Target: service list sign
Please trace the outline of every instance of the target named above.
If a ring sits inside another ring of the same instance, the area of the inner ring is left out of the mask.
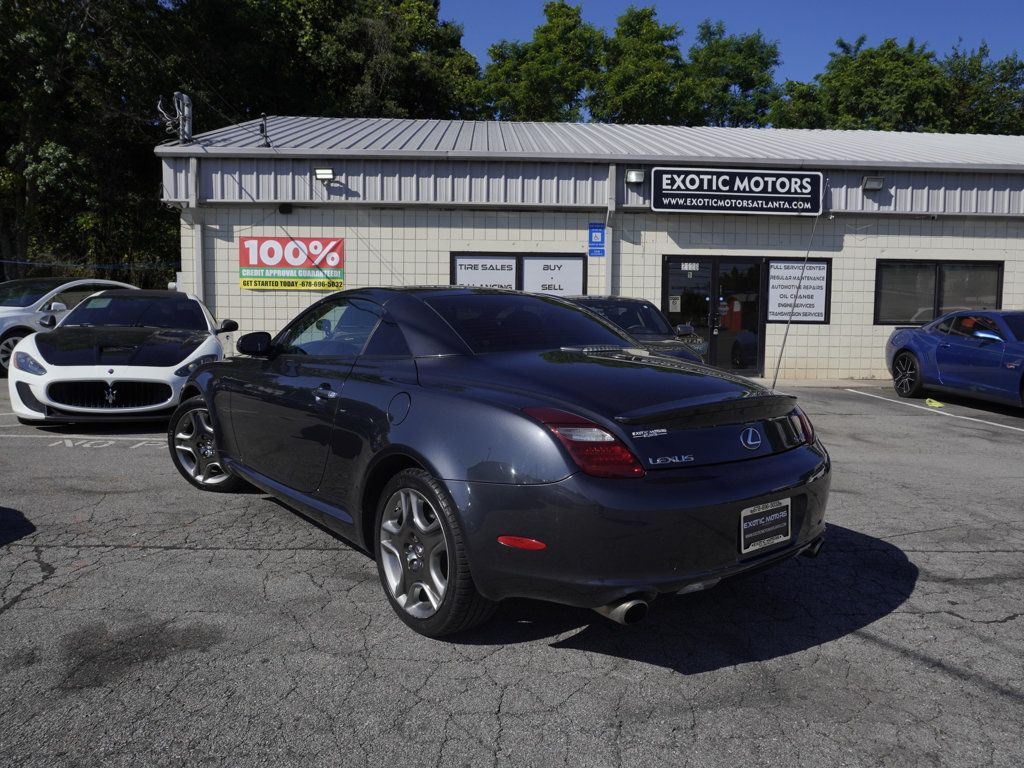
[[[241,288],[256,290],[340,290],[345,287],[344,252],[344,240],[340,238],[309,238],[243,237],[240,241],[239,283]]]
[[[659,167],[652,170],[651,210],[657,212],[759,214],[816,216],[822,212],[823,177],[821,172],[702,168],[671,168]]]
[[[813,323],[825,323],[829,321],[828,312],[829,262],[808,261],[805,265],[802,261],[770,261],[769,268],[768,304],[767,322],[776,322]]]

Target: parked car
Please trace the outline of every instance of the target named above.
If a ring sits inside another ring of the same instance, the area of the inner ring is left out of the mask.
[[[237,323],[228,319],[217,326],[207,308],[192,295],[177,292],[116,289],[95,293],[66,314],[59,324],[52,314],[41,321],[44,331],[26,336],[12,349],[9,388],[12,411],[25,423],[154,419],[169,416],[179,402],[182,385],[197,366],[223,358],[223,347],[216,334],[237,331]]]
[[[40,322],[43,318],[51,315],[59,319],[86,297],[100,290],[111,288],[135,288],[130,285],[116,281],[92,279],[71,280],[59,278],[32,278],[0,282],[0,374],[5,375],[9,368],[11,353],[19,341],[26,336],[42,329]]]
[[[523,596],[596,609],[622,624],[640,620],[657,594],[703,590],[724,578],[820,549],[830,478],[830,459],[795,400],[724,372],[648,353],[614,325],[560,297],[470,288],[381,288],[339,292],[312,305],[276,335],[250,332],[238,340],[239,356],[199,368],[190,378],[167,431],[171,459],[184,478],[200,489],[228,492],[247,481],[373,554],[387,599],[404,622],[423,635],[439,636],[468,628],[487,618],[498,600]]]
[[[573,296],[571,300],[599,314],[625,331],[652,352],[695,362],[704,362],[708,349],[708,342],[697,334],[691,326],[683,324],[673,328],[663,313],[653,304],[645,300],[619,296],[589,296]]]
[[[1024,406],[1022,379],[1024,372],[1024,311],[967,310],[948,313],[922,327],[901,327],[893,330],[886,345],[886,361],[893,378],[894,388],[900,397],[919,397],[927,390],[951,392],[1017,406]]]

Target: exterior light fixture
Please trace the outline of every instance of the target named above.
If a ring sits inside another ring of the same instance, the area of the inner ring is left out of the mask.
[[[632,170],[627,170],[625,176],[625,181],[630,184],[643,183],[645,178],[645,171],[636,169]]]
[[[868,192],[882,190],[884,185],[884,177],[880,176],[864,176],[862,179],[861,187],[863,191]]]
[[[314,175],[317,180],[325,183],[333,181],[335,177],[335,174],[332,168],[314,168]]]

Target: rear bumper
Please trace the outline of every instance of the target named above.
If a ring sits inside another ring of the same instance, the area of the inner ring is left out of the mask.
[[[668,593],[772,565],[802,552],[823,536],[830,479],[830,461],[820,444],[762,458],[708,467],[650,473],[640,480],[606,480],[578,475],[547,485],[517,486],[482,483],[447,483],[461,512],[473,577],[478,589],[488,598],[528,597],[581,607],[596,607],[631,595]],[[790,497],[792,524],[788,541],[747,555],[740,554],[740,511],[753,505]],[[548,547],[539,551],[511,549],[496,542],[501,535],[523,536],[544,542]]]

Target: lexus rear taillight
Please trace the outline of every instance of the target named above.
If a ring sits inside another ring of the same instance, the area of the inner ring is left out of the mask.
[[[797,407],[790,415],[790,420],[797,434],[802,440],[806,444],[810,445],[814,443],[814,432],[812,424],[806,414],[801,408]]]
[[[524,412],[541,423],[553,433],[567,450],[573,460],[585,474],[597,477],[632,478],[644,477],[645,472],[635,457],[621,441],[597,424],[581,416],[554,408],[525,408]]]

